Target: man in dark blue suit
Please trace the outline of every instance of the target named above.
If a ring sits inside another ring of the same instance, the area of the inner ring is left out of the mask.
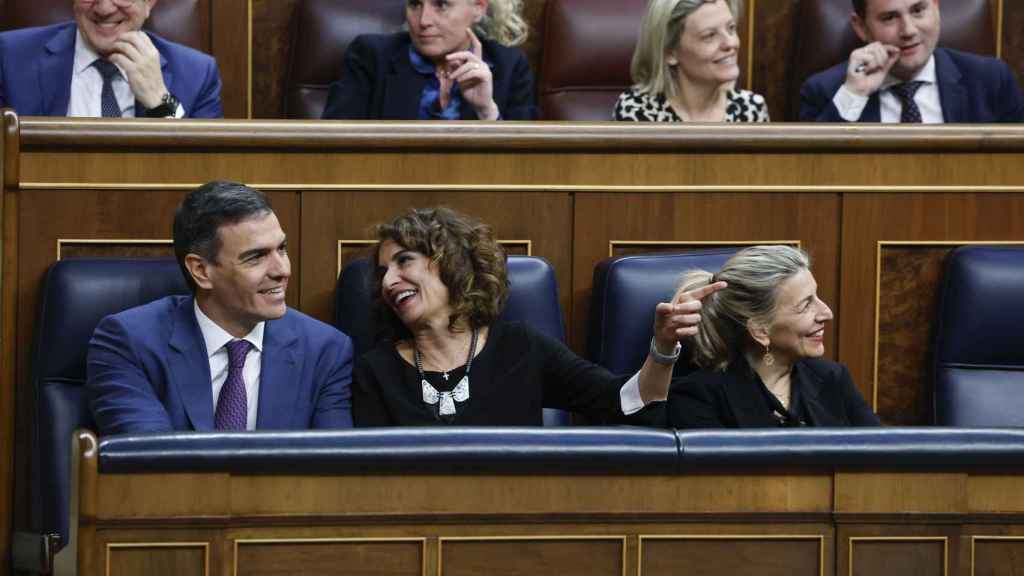
[[[223,430],[343,428],[352,426],[350,395],[353,347],[348,337],[334,328],[287,307],[285,294],[291,271],[286,237],[265,196],[257,190],[231,182],[210,182],[187,195],[174,217],[174,241],[176,256],[194,296],[171,296],[104,318],[96,328],[88,348],[86,389],[94,419],[101,434],[188,430]]]
[[[221,82],[215,60],[208,55],[140,30],[158,0],[73,0],[75,21],[49,26],[8,31],[0,34],[0,106],[11,107],[23,115],[68,116],[189,117],[218,118],[223,116],[220,98]]]
[[[1024,122],[1024,97],[1009,67],[1001,60],[936,47],[941,25],[938,0],[853,0],[851,23],[855,32],[866,45],[853,51],[848,60],[808,79],[801,88],[800,121],[836,122],[975,123]]]

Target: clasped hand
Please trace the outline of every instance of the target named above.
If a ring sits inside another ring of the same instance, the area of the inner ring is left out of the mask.
[[[163,77],[160,64],[160,54],[147,34],[138,30],[122,34],[113,45],[113,52],[108,56],[109,60],[123,70],[136,100],[148,109],[157,107],[167,90]]]
[[[880,88],[888,73],[900,58],[900,51],[898,47],[876,41],[853,51],[849,59],[845,84],[848,90],[857,95],[866,97],[872,95]]]
[[[440,85],[441,108],[447,108],[451,88],[458,83],[464,101],[473,107],[480,120],[496,120],[499,116],[498,108],[493,99],[493,79],[491,69],[482,59],[482,44],[471,29],[467,29],[467,35],[470,43],[469,50],[458,51],[447,55],[443,71],[438,74]]]

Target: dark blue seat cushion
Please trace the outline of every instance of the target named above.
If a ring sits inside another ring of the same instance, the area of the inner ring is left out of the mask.
[[[453,428],[391,428],[341,431],[216,433],[186,433],[104,437],[99,446],[99,471],[106,473],[205,471],[263,474],[325,474],[423,473],[428,474],[469,473],[492,474],[661,474],[674,472],[678,457],[676,438],[671,431],[630,428],[586,428],[580,427],[534,428],[457,427]]]
[[[632,373],[640,368],[647,354],[652,334],[655,307],[660,302],[669,302],[678,287],[683,272],[694,269],[702,269],[715,273],[738,249],[731,248],[685,253],[632,255],[605,259],[595,267],[588,339],[588,356],[591,361],[604,366],[614,373]],[[679,367],[685,369],[685,363]]]
[[[934,407],[936,424],[958,426],[1024,426],[1024,348],[1021,344],[1021,329],[1024,324],[1024,247],[994,246],[964,246],[951,251],[947,258],[939,290],[935,327],[933,371],[935,379]]]
[[[71,438],[75,428],[94,428],[83,388],[86,375],[85,359],[89,340],[95,327],[103,317],[171,294],[188,293],[188,288],[174,259],[82,259],[63,259],[51,266],[44,279],[40,295],[33,356],[34,429],[33,433],[31,530],[42,533],[59,532],[66,543],[69,512],[69,489]]]
[[[911,428],[833,428],[696,431],[678,431],[681,454],[680,469],[682,473],[712,470],[738,470],[831,471],[842,470],[903,471],[918,470],[941,471],[970,471],[980,469],[1021,469],[1024,465],[1024,431],[1012,429],[930,428],[915,427]]]

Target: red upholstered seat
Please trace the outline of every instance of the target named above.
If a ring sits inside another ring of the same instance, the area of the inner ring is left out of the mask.
[[[350,42],[360,34],[389,33],[400,30],[404,22],[403,3],[380,0],[300,0],[293,13],[290,55],[286,81],[284,109],[286,118],[320,118],[324,109],[329,84],[340,77],[345,52]]]

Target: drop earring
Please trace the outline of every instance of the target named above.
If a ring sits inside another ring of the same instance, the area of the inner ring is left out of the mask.
[[[769,345],[765,344],[765,351],[762,360],[763,364],[769,367],[773,366],[775,362],[775,358],[770,351]]]

